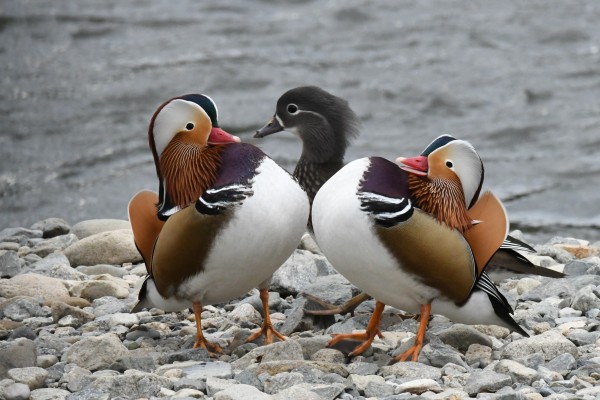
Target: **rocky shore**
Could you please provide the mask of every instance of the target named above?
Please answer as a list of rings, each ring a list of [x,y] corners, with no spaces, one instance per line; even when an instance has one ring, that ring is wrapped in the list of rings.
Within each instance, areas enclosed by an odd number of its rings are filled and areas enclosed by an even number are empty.
[[[441,316],[433,316],[419,363],[409,362],[387,365],[392,356],[411,346],[418,322],[402,311],[386,306],[381,328],[384,336],[361,356],[348,358],[344,349],[329,349],[326,345],[331,333],[346,333],[364,329],[375,302],[364,302],[353,316],[316,318],[303,315],[306,300],[301,293],[309,293],[338,304],[359,292],[337,273],[309,240],[274,274],[269,303],[274,324],[289,340],[264,346],[244,341],[263,319],[257,290],[226,304],[205,307],[201,321],[207,338],[220,344],[225,354],[212,360],[204,349],[191,349],[195,335],[194,315],[189,311],[168,314],[156,309],[130,314],[146,271],[134,244],[128,221],[113,220],[89,220],[72,225],[54,217],[25,228],[6,228],[0,234],[0,399],[13,400],[178,398],[182,399],[248,400],[259,399],[461,399],[472,398],[509,399],[600,399],[600,244],[569,238],[555,238],[547,243],[534,245],[539,254],[530,258],[537,264],[566,272],[568,278],[554,279],[535,276],[516,276],[496,282],[515,309],[515,319],[532,335],[528,339],[500,327],[458,325]]]

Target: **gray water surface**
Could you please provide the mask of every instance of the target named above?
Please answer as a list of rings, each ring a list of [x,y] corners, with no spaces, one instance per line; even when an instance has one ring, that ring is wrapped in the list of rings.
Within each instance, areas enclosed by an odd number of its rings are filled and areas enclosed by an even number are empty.
[[[348,151],[347,160],[373,155],[391,158],[416,155],[434,138],[446,132],[472,142],[485,162],[487,188],[496,192],[505,203],[514,228],[522,229],[533,242],[559,235],[600,241],[600,1],[526,1],[318,1],[118,1],[114,0],[56,1],[4,0],[0,7],[0,227],[27,226],[46,217],[60,217],[72,223],[91,218],[127,218],[127,200],[141,188],[157,189],[155,171],[147,141],[147,125],[157,106],[170,97],[192,92],[207,93],[218,103],[221,127],[260,147],[290,171],[300,152],[299,140],[286,131],[259,141],[251,136],[273,113],[277,98],[289,88],[312,83],[347,99],[363,121],[362,135]]]

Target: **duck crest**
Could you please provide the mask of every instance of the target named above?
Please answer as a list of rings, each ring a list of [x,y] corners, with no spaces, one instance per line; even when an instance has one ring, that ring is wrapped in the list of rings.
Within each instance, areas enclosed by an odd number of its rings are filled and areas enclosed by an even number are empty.
[[[464,195],[460,183],[449,180],[436,179],[432,180],[422,178],[413,174],[409,174],[409,186],[415,206],[428,213],[445,225],[462,233],[464,233],[471,229],[473,225],[471,218],[467,215],[467,209],[464,203]]]
[[[190,143],[183,135],[177,134],[162,153],[159,159],[160,178],[166,192],[166,197],[170,202],[169,206],[185,207],[194,202],[215,182],[221,162],[221,153],[224,146],[220,145],[203,147],[195,143]],[[163,208],[166,204],[159,204]]]

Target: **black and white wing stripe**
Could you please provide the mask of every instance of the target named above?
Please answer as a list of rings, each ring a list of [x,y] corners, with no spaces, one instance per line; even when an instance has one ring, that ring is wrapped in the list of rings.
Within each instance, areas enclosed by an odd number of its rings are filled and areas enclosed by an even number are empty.
[[[513,237],[508,235],[504,241],[500,248],[503,249],[508,249],[512,250],[525,252],[530,253],[536,253],[535,249],[526,243]]]
[[[361,205],[361,209],[374,217],[376,223],[387,228],[391,227],[399,223],[407,220],[412,216],[414,209],[409,198],[400,198],[390,197],[370,192],[359,192],[358,195]]]
[[[226,210],[242,203],[244,199],[254,194],[250,186],[239,184],[231,184],[224,187],[208,189],[198,200],[195,206],[197,211],[206,215],[216,215],[221,214]]]
[[[525,337],[529,337],[529,334],[518,325],[511,316],[514,312],[514,311],[503,294],[498,289],[485,272],[479,276],[473,291],[480,290],[486,293],[488,296],[496,314],[511,325],[515,330]]]

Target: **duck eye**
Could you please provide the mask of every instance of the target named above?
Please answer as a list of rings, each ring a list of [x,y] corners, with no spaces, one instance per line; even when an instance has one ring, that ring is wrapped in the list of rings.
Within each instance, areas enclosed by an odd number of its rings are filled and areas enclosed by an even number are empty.
[[[453,164],[452,161],[448,160],[449,161],[446,161],[445,165],[449,168],[453,168]]]
[[[288,113],[292,114],[296,114],[298,112],[298,108],[297,105],[293,104],[289,104],[287,107],[287,109]]]
[[[185,128],[188,130],[190,130],[194,129],[194,124],[190,122],[188,123],[187,123]]]

